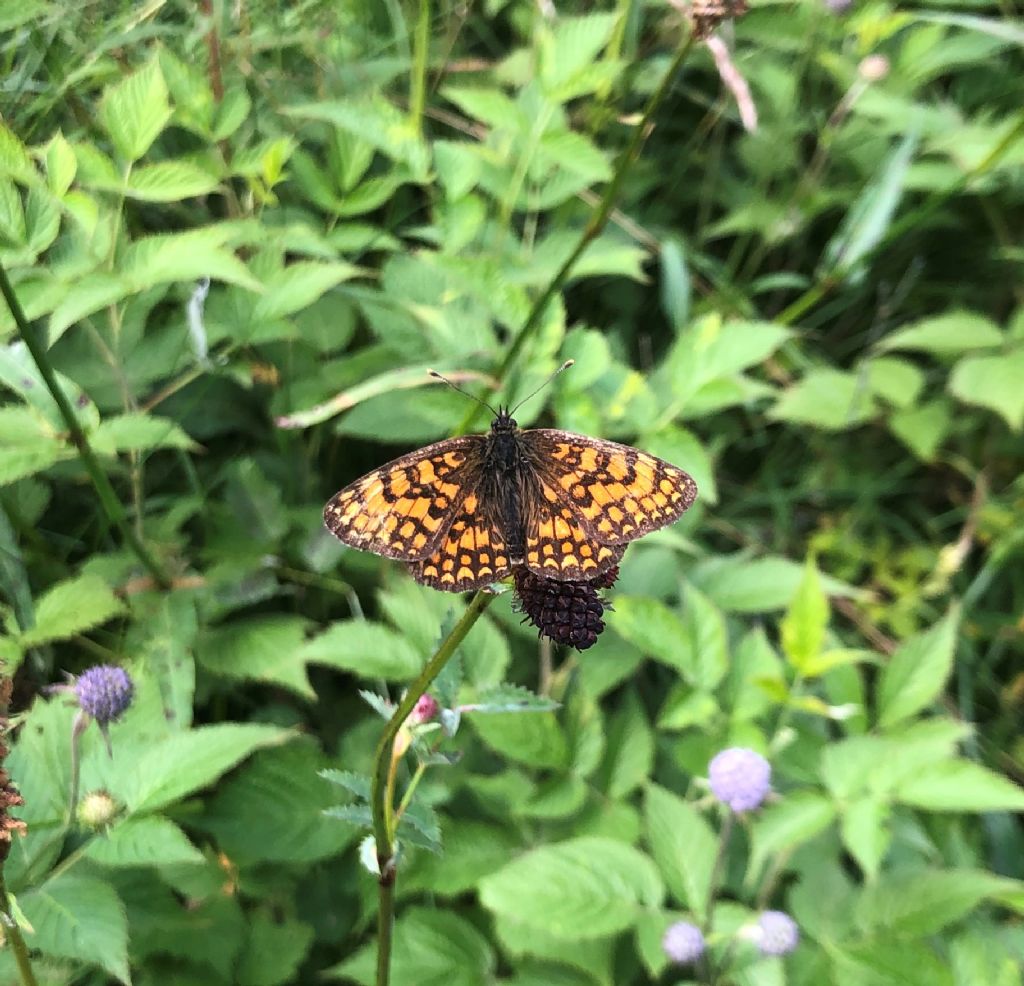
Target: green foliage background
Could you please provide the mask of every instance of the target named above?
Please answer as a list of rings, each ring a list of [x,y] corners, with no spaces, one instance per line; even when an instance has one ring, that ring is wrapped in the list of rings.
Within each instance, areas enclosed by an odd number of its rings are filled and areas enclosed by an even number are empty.
[[[400,867],[394,983],[600,986],[691,981],[698,971],[665,968],[659,936],[672,919],[712,920],[717,949],[765,905],[793,914],[803,942],[787,959],[763,959],[741,942],[721,983],[962,986],[1019,984],[1024,960],[1022,654],[1024,511],[1024,251],[1024,29],[1008,4],[858,1],[843,15],[817,2],[763,3],[722,31],[760,121],[747,133],[706,45],[693,46],[620,190],[616,212],[508,366],[505,359],[532,306],[578,241],[650,95],[688,34],[681,13],[659,0],[541,5],[530,0],[76,5],[1,2],[0,257],[137,532],[176,582],[159,592],[100,507],[70,437],[6,310],[0,312],[0,655],[15,674],[16,735],[8,765],[27,802],[6,872],[42,983],[237,984],[372,982],[375,883],[357,861],[365,774],[382,723],[358,691],[393,696],[415,675],[465,601],[419,588],[390,562],[343,549],[321,528],[321,506],[334,490],[385,459],[484,419],[425,374],[432,365],[504,403],[530,391],[566,357],[577,363],[518,417],[631,442],[683,466],[699,481],[701,499],[679,524],[630,547],[601,642],[583,655],[545,652],[502,596],[471,632],[446,683],[449,705],[502,704],[514,682],[559,702],[557,710],[463,715],[461,727],[416,787]],[[67,822],[71,707],[40,689],[102,661],[130,667],[138,693],[107,754],[94,728],[82,738],[82,792],[109,791],[119,814],[102,832]],[[722,868],[714,869],[722,818],[706,796],[707,760],[728,745],[752,746],[772,759],[776,800],[736,826]],[[344,808],[322,768],[357,796]],[[16,981],[10,951],[0,954],[0,981]]]

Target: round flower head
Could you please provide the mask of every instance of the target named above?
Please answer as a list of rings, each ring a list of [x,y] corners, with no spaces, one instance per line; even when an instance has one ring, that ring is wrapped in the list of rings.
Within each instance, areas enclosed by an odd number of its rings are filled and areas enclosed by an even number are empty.
[[[667,928],[662,939],[662,947],[664,952],[672,962],[679,964],[688,964],[696,961],[703,954],[705,947],[704,937],[700,929],[694,924],[684,921],[674,923]]]
[[[74,687],[80,709],[93,718],[103,727],[119,718],[130,706],[134,692],[134,686],[130,677],[124,669],[115,666],[99,665],[86,670],[77,679]]]
[[[766,911],[760,915],[757,928],[757,947],[763,956],[780,956],[788,954],[796,948],[799,941],[799,929],[794,920],[782,911]]]
[[[712,792],[717,799],[736,812],[746,811],[759,807],[764,801],[770,791],[771,767],[767,760],[753,750],[738,747],[724,750],[717,754],[709,763],[709,779]]]

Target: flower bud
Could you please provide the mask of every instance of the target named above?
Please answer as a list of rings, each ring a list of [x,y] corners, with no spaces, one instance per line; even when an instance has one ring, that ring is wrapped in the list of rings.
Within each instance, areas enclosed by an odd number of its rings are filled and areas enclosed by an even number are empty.
[[[104,828],[112,822],[118,811],[118,804],[107,791],[101,789],[87,794],[79,801],[76,813],[79,823],[84,827],[92,829],[99,829]]]

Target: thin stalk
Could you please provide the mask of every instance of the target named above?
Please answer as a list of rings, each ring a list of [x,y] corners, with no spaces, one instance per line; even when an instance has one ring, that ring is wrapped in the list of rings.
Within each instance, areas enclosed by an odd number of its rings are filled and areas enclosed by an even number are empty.
[[[414,36],[413,60],[410,84],[410,95],[409,100],[411,122],[417,135],[421,135],[426,95],[430,37],[430,0],[419,0],[419,13]]]
[[[712,929],[715,901],[733,828],[734,812],[728,808],[719,835],[719,842],[711,876],[710,885],[711,890],[705,914],[701,923],[701,933],[706,941]],[[712,984],[717,983],[720,971],[724,970],[725,963],[720,968],[716,968],[705,953],[703,960],[705,978]]]
[[[4,934],[14,954],[21,981],[21,986],[39,986],[31,966],[28,949],[20,928],[12,913],[3,876],[2,867],[0,867],[0,917],[2,921]]]
[[[58,382],[47,351],[37,334],[30,327],[2,264],[0,264],[0,289],[16,323],[20,335],[27,347],[38,369],[46,387],[56,404],[84,466],[92,481],[107,518],[120,532],[131,549],[159,586],[164,589],[170,586],[169,577],[132,528],[125,510],[94,453],[73,409]]]
[[[620,157],[614,174],[581,234],[576,246],[533,305],[523,326],[509,347],[495,376],[503,381],[529,338],[538,330],[549,303],[562,289],[584,251],[600,234],[607,224],[627,174],[638,156],[651,129],[651,122],[656,111],[694,45],[692,34],[679,50],[655,91],[650,96],[628,145]],[[463,434],[471,428],[480,409],[480,405],[472,404],[455,434]]]
[[[394,808],[388,793],[392,788],[389,779],[392,767],[394,742],[400,730],[417,703],[454,653],[477,620],[496,596],[487,590],[479,590],[473,598],[466,611],[409,687],[385,728],[376,750],[371,792],[372,823],[378,861],[379,879],[378,952],[376,986],[388,986],[392,943],[395,871],[393,829]]]

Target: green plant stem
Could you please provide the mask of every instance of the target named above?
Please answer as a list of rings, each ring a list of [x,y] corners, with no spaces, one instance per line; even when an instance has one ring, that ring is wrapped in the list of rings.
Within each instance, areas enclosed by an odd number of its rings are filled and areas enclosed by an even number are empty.
[[[710,894],[704,916],[701,925],[701,933],[706,941],[712,928],[717,885],[721,877],[732,832],[734,820],[734,813],[730,808],[726,813],[720,832],[718,846],[710,881]],[[704,961],[704,971],[708,980],[712,984],[717,983],[720,971],[724,970],[724,966],[717,970],[712,964],[705,953]]]
[[[417,135],[422,135],[422,129],[427,85],[426,84],[430,38],[430,0],[419,0],[419,13],[414,36],[413,60],[410,84],[410,115],[412,124]]]
[[[3,931],[14,954],[22,986],[39,986],[30,962],[29,953],[21,929],[14,918],[8,898],[6,886],[1,865],[0,868],[0,913],[3,923]]]
[[[371,808],[379,874],[378,950],[376,986],[388,986],[389,981],[394,909],[395,864],[392,831],[394,810],[388,795],[395,739],[417,703],[454,653],[477,620],[495,597],[489,590],[481,590],[476,593],[465,612],[409,687],[385,728],[376,750],[371,792]]]
[[[0,263],[0,289],[12,314],[20,335],[27,347],[38,369],[46,387],[56,404],[84,466],[91,479],[108,520],[119,530],[131,549],[159,586],[166,590],[170,585],[169,577],[132,528],[125,510],[91,447],[78,419],[57,379],[46,349],[27,321],[4,267]]]
[[[538,330],[549,303],[564,286],[578,261],[587,248],[602,232],[612,213],[627,174],[638,156],[649,133],[654,114],[673,83],[680,68],[693,48],[694,40],[692,34],[681,47],[645,106],[641,118],[634,128],[629,144],[618,160],[615,171],[583,230],[575,247],[533,305],[523,326],[509,347],[495,376],[503,382],[527,341]],[[455,434],[464,434],[471,428],[480,410],[480,406],[473,403]]]

